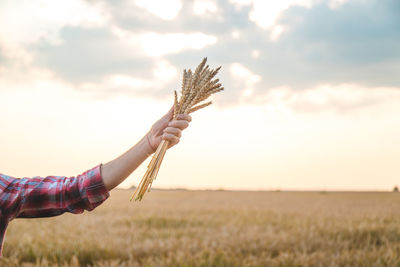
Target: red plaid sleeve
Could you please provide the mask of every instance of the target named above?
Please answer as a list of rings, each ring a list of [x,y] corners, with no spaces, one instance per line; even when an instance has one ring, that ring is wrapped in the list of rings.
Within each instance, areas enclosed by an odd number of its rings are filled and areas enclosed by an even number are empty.
[[[2,174],[0,175],[0,254],[3,239],[8,222],[15,218],[25,218],[48,217],[59,215],[68,212],[77,214],[81,213],[85,210],[91,211],[106,200],[110,195],[102,179],[101,170],[101,163],[79,175],[71,177],[61,176],[54,176],[26,178],[16,178]]]

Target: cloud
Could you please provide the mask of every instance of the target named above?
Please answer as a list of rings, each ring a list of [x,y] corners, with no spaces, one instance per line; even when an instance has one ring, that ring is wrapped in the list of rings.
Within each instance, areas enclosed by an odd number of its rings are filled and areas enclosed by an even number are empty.
[[[239,0],[213,1],[209,0],[175,1],[170,9],[160,8],[155,1],[102,1],[96,2],[75,0],[64,6],[66,13],[49,1],[44,11],[32,3],[22,13],[14,12],[21,4],[2,6],[3,13],[16,15],[11,19],[10,27],[3,27],[0,31],[0,63],[6,53],[8,66],[22,61],[25,68],[40,68],[53,72],[55,76],[73,85],[79,90],[89,89],[111,94],[113,90],[107,90],[106,85],[124,92],[138,92],[152,96],[163,97],[171,93],[171,88],[179,87],[179,79],[164,79],[164,73],[174,73],[174,77],[178,78],[183,68],[194,68],[204,56],[208,57],[211,66],[223,65],[220,76],[226,89],[225,94],[218,102],[232,105],[241,103],[245,94],[249,102],[252,98],[263,99],[274,88],[288,88],[303,91],[326,84],[333,86],[348,84],[356,85],[361,88],[380,87],[400,88],[400,51],[397,47],[400,41],[400,4],[394,0],[349,1],[337,0],[282,1],[274,4],[270,1],[247,1]],[[177,71],[154,74],[161,63]],[[239,82],[234,70],[241,69],[248,73]],[[6,34],[16,30],[14,42],[7,40]],[[35,10],[42,14],[38,22],[34,15]],[[26,28],[22,26],[29,23],[33,24]]]
[[[55,46],[45,41],[39,43],[32,47],[35,54],[35,64],[43,68],[51,69],[58,76],[82,89],[93,88],[98,88],[99,92],[113,92],[109,90],[101,90],[106,84],[110,85],[109,81],[119,80],[130,81],[124,83],[124,86],[117,86],[124,89],[126,93],[128,85],[132,83],[131,92],[147,92],[148,95],[161,97],[170,92],[172,86],[176,87],[180,80],[176,73],[176,67],[167,60],[159,57],[166,54],[177,53],[181,51],[199,50],[216,42],[216,38],[201,33],[175,34],[138,33],[138,34],[119,32],[120,36],[115,35],[115,31],[103,28],[92,28],[64,27],[60,33],[63,42]],[[161,79],[164,83],[156,82],[157,86],[152,82],[137,82],[138,78],[140,81]],[[166,75],[170,75],[172,72],[176,80],[165,79]],[[139,90],[139,83],[144,86],[143,90]],[[160,93],[161,85],[165,86],[164,91]],[[116,88],[116,85],[111,82],[112,88]]]
[[[295,90],[289,87],[280,87],[272,88],[264,95],[262,99],[253,99],[254,103],[260,104],[275,110],[282,112],[292,111],[299,114],[304,113],[316,113],[331,112],[344,114],[346,113],[367,110],[371,108],[377,107],[381,108],[392,105],[394,108],[400,100],[400,91],[398,88],[384,87],[366,89],[357,85],[351,84],[332,85],[326,84],[304,90]]]
[[[94,82],[91,81],[87,82],[82,82],[76,85],[79,90],[91,92],[98,95],[99,98],[106,98],[111,95],[116,96],[120,95],[125,96],[132,96],[151,97],[160,99],[171,96],[171,88],[176,88],[178,79],[180,80],[177,69],[167,61],[159,59],[151,70],[151,75],[148,77],[139,76],[134,74],[118,73],[114,73],[100,78],[101,80]]]
[[[194,2],[193,11],[195,15],[202,15],[209,14],[213,14],[213,15],[218,12],[218,7],[216,1],[208,0],[195,0]]]
[[[181,0],[171,0],[167,1],[161,0],[135,0],[135,4],[138,6],[143,8],[152,14],[164,20],[171,20],[175,18],[179,12],[182,7],[182,3]]]
[[[80,0],[76,0],[66,1],[38,0],[28,2],[10,1],[0,4],[0,24],[5,26],[0,27],[0,41],[7,43],[15,43],[27,44],[36,42],[41,38],[53,43],[59,42],[58,33],[59,29],[66,26],[95,27],[105,25],[108,16],[102,11],[100,4],[90,4]]]
[[[290,7],[295,6],[310,8],[312,7],[312,2],[314,1],[308,0],[289,0],[273,1],[253,0],[252,8],[249,14],[249,19],[255,23],[258,26],[264,29],[270,29],[276,25],[282,13],[290,8]]]
[[[252,96],[254,92],[254,88],[257,83],[261,81],[261,76],[253,73],[248,69],[246,67],[239,63],[232,63],[230,66],[229,70],[235,84],[235,87],[238,87],[243,90],[242,96],[246,97],[250,97]]]
[[[189,49],[201,49],[206,46],[215,44],[217,41],[217,37],[199,32],[191,33],[170,33],[162,34],[150,32],[138,36],[140,42],[143,49],[148,56],[161,56],[173,53],[177,53],[184,50]]]
[[[157,23],[156,31],[177,30],[185,31],[196,30],[217,36],[219,42],[198,52],[194,51],[183,52],[178,55],[167,56],[173,64],[190,65],[206,54],[220,64],[226,65],[235,62],[239,62],[263,77],[263,82],[258,85],[261,92],[277,86],[290,86],[296,89],[304,89],[324,83],[356,83],[367,87],[378,86],[399,86],[400,82],[398,72],[399,55],[400,51],[396,48],[399,41],[399,20],[397,15],[398,5],[394,0],[382,2],[378,1],[342,1],[332,8],[332,1],[288,1],[284,9],[280,8],[272,29],[266,30],[254,24],[248,17],[254,8],[246,2],[241,9],[237,9],[227,1],[218,1],[223,19],[222,21],[216,21],[209,18],[200,19],[193,16],[190,4],[184,3],[181,11],[174,21],[166,23]],[[150,24],[142,21],[137,25],[146,29]],[[129,25],[134,29],[135,22]],[[259,55],[254,57],[255,49]],[[259,12],[268,6],[264,6]]]
[[[109,28],[94,28],[64,27],[60,32],[60,36],[62,40],[61,44],[54,45],[43,40],[29,48],[35,55],[35,64],[45,68],[50,69],[70,83],[91,82],[114,73],[135,74],[139,76],[150,76],[149,70],[155,65],[154,61],[146,57],[138,47],[132,46],[128,43],[121,42],[112,32]]]
[[[314,85],[320,83],[341,83],[348,82],[360,84],[366,86],[400,86],[400,76],[395,74],[400,58],[400,50],[395,48],[400,41],[400,20],[398,16],[399,5],[392,1],[354,1],[343,4],[340,8],[332,9],[325,3],[315,5],[312,9],[292,8],[285,13],[279,22],[289,29],[283,34],[278,42],[285,52],[280,54],[283,60],[290,61],[286,68],[292,73],[290,85],[300,87]],[[296,61],[301,62],[301,67],[296,64],[296,68],[289,67]]]

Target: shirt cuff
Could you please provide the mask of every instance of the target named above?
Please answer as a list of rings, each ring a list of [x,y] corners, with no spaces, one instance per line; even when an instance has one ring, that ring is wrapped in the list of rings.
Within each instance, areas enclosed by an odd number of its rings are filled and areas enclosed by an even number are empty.
[[[101,172],[101,168],[102,163],[85,172],[85,177],[83,181],[83,188],[85,188],[86,196],[89,206],[89,210],[91,210],[98,206],[106,200],[110,195],[103,181]]]

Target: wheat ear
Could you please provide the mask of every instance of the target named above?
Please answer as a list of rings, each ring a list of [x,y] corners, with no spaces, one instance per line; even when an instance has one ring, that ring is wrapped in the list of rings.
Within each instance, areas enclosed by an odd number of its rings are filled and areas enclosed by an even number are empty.
[[[197,67],[194,73],[190,69],[188,70],[184,69],[182,78],[181,95],[178,101],[178,94],[176,90],[174,90],[174,112],[173,119],[176,119],[178,114],[189,114],[212,104],[212,101],[202,104],[198,104],[202,101],[205,100],[213,94],[224,89],[219,82],[219,79],[213,79],[221,68],[221,66],[214,70],[210,69],[209,65],[205,66],[207,58],[203,58],[201,62]],[[157,149],[150,162],[144,175],[130,200],[134,199],[141,201],[145,193],[150,191],[153,182],[156,178],[159,171],[160,167],[169,145],[169,141],[162,140],[157,148]]]

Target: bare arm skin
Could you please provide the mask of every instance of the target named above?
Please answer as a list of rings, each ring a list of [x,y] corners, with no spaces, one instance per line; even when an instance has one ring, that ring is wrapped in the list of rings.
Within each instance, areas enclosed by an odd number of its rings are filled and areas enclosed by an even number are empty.
[[[192,119],[190,115],[179,115],[176,120],[172,120],[173,116],[173,106],[165,115],[156,122],[153,125],[147,134],[137,143],[126,152],[110,162],[101,165],[101,170],[103,181],[108,191],[112,190],[128,177],[149,155],[153,154],[162,140],[163,139],[168,140],[170,143],[169,148],[178,143],[180,139],[182,130],[188,127],[189,123]]]

